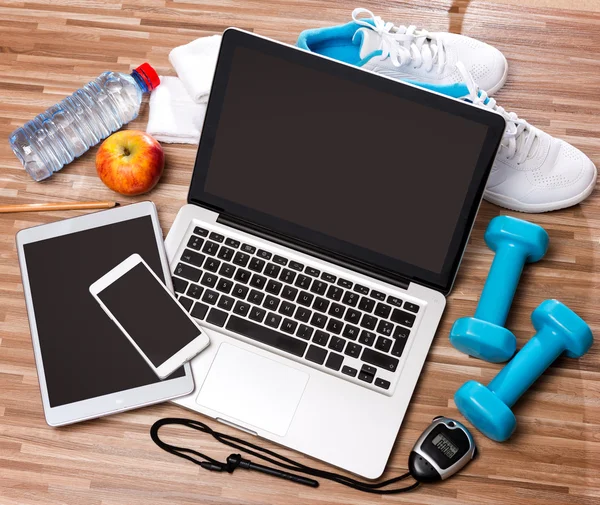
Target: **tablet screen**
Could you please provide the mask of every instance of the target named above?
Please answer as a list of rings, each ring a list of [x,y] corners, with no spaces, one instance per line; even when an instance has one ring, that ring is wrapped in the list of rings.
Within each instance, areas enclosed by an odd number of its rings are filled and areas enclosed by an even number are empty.
[[[151,216],[144,216],[133,219],[35,242],[23,246],[49,398],[50,407],[55,407],[159,382],[158,377],[102,309],[89,292],[90,285],[132,254],[138,252],[160,279],[164,279]],[[182,377],[185,371],[181,367],[166,380]]]

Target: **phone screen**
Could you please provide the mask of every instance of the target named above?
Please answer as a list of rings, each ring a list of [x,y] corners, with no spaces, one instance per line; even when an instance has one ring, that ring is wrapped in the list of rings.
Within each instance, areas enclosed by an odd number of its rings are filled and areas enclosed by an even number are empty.
[[[158,367],[201,334],[200,330],[157,280],[143,263],[139,263],[99,293],[98,297],[153,364]]]

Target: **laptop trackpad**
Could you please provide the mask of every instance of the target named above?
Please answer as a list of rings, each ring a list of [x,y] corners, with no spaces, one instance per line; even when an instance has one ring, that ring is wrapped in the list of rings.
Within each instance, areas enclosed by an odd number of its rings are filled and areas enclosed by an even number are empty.
[[[201,405],[231,418],[267,431],[279,436],[285,436],[310,376],[306,373],[227,343],[222,343],[216,355],[196,401]]]

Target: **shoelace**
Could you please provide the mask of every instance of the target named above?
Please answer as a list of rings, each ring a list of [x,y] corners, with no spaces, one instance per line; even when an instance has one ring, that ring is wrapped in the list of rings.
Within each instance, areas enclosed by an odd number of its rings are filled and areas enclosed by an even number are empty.
[[[384,58],[389,57],[395,67],[399,67],[414,62],[414,68],[420,68],[424,63],[427,72],[431,72],[436,64],[437,72],[442,73],[446,63],[446,53],[443,41],[425,30],[418,30],[415,25],[405,26],[396,26],[390,22],[384,22],[381,17],[377,16],[367,9],[357,7],[352,13],[352,18],[358,24],[375,31],[381,36],[382,42],[380,49]],[[372,21],[372,24],[366,20]]]
[[[497,104],[495,99],[488,96],[486,92],[480,89],[462,62],[457,62],[457,66],[469,91],[469,100],[478,105],[489,108],[501,114],[506,120],[506,127],[501,144],[501,148],[504,149],[506,159],[512,159],[517,157],[517,165],[520,165],[528,159],[540,130],[532,126],[525,120],[518,117],[516,113],[512,112],[508,112],[502,107]]]

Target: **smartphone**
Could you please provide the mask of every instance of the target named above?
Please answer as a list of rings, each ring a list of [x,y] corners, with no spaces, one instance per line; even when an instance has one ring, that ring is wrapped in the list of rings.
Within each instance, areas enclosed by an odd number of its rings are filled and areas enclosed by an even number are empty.
[[[169,375],[208,346],[209,339],[174,296],[138,254],[133,254],[91,285],[89,290],[105,312],[111,318],[158,376],[161,380]]]

